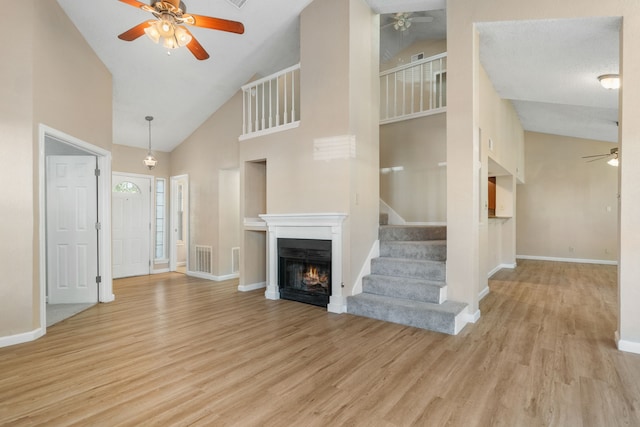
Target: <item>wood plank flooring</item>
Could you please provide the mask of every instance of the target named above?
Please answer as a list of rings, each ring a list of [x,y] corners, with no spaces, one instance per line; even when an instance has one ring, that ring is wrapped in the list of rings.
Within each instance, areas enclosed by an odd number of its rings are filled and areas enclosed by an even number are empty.
[[[640,356],[616,351],[614,340],[616,325],[616,268],[612,266],[522,261],[516,269],[499,271],[490,282],[491,293],[481,301],[482,318],[476,325],[469,325],[455,337],[354,316],[331,314],[320,308],[295,302],[265,300],[262,291],[238,293],[235,282],[214,283],[173,273],[118,280],[114,284],[116,302],[96,306],[48,329],[47,335],[35,342],[0,349],[0,425],[96,426],[140,425],[266,426],[640,426]]]

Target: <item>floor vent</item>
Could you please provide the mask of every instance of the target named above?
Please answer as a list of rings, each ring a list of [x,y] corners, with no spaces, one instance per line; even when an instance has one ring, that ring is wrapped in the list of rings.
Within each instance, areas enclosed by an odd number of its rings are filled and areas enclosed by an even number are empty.
[[[212,274],[212,246],[195,245],[195,271],[205,273]]]
[[[236,247],[232,248],[232,273],[238,273],[239,271],[239,261],[240,249],[239,247]]]
[[[239,8],[242,8],[243,6],[246,2],[246,0],[227,0],[234,5]]]

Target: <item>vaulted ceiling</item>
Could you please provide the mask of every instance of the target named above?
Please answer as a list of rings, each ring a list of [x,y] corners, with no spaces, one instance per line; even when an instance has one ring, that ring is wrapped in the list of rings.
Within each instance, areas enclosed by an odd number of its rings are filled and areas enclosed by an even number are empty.
[[[189,13],[240,21],[245,25],[245,34],[241,35],[192,27],[192,33],[212,57],[204,61],[197,61],[187,49],[167,50],[143,37],[132,42],[122,42],[116,36],[150,17],[148,13],[117,0],[56,0],[113,75],[113,117],[114,143],[144,148],[148,141],[146,116],[153,115],[153,149],[170,151],[183,141],[253,76],[265,76],[299,61],[299,14],[312,0],[185,0]],[[597,75],[618,72],[618,18],[594,18],[587,19],[478,24],[481,40],[481,61],[498,92],[503,98],[512,100],[526,130],[615,141],[617,137],[617,93],[605,91],[597,85]],[[403,35],[388,26],[381,29],[381,57],[392,55],[420,38],[446,38],[446,0],[366,0],[376,13],[413,12],[434,17],[430,24],[415,24]],[[380,22],[384,26],[389,18],[383,15]]]

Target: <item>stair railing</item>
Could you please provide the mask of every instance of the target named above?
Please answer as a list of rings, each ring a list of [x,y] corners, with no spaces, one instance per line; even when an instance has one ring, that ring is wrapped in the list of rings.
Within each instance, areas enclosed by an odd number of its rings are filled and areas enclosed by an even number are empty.
[[[389,123],[446,111],[446,68],[447,52],[406,64],[380,73],[380,124]]]
[[[300,113],[299,109],[300,101],[300,63],[268,76],[242,86],[243,96],[243,124],[241,140],[270,133],[286,130],[298,126],[300,121]]]

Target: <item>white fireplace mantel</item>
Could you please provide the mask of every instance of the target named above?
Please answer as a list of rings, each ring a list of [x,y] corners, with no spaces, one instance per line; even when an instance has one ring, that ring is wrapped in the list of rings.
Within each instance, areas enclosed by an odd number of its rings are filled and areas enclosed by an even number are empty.
[[[342,273],[342,262],[343,222],[347,215],[342,213],[299,213],[297,214],[266,214],[258,215],[266,222],[267,228],[267,287],[265,293],[266,298],[276,300],[280,298],[278,282],[278,257],[277,242],[278,238],[288,238],[326,240],[331,240],[332,244],[331,279],[331,294],[327,310],[334,313],[346,313],[346,301],[342,291],[343,282]]]

